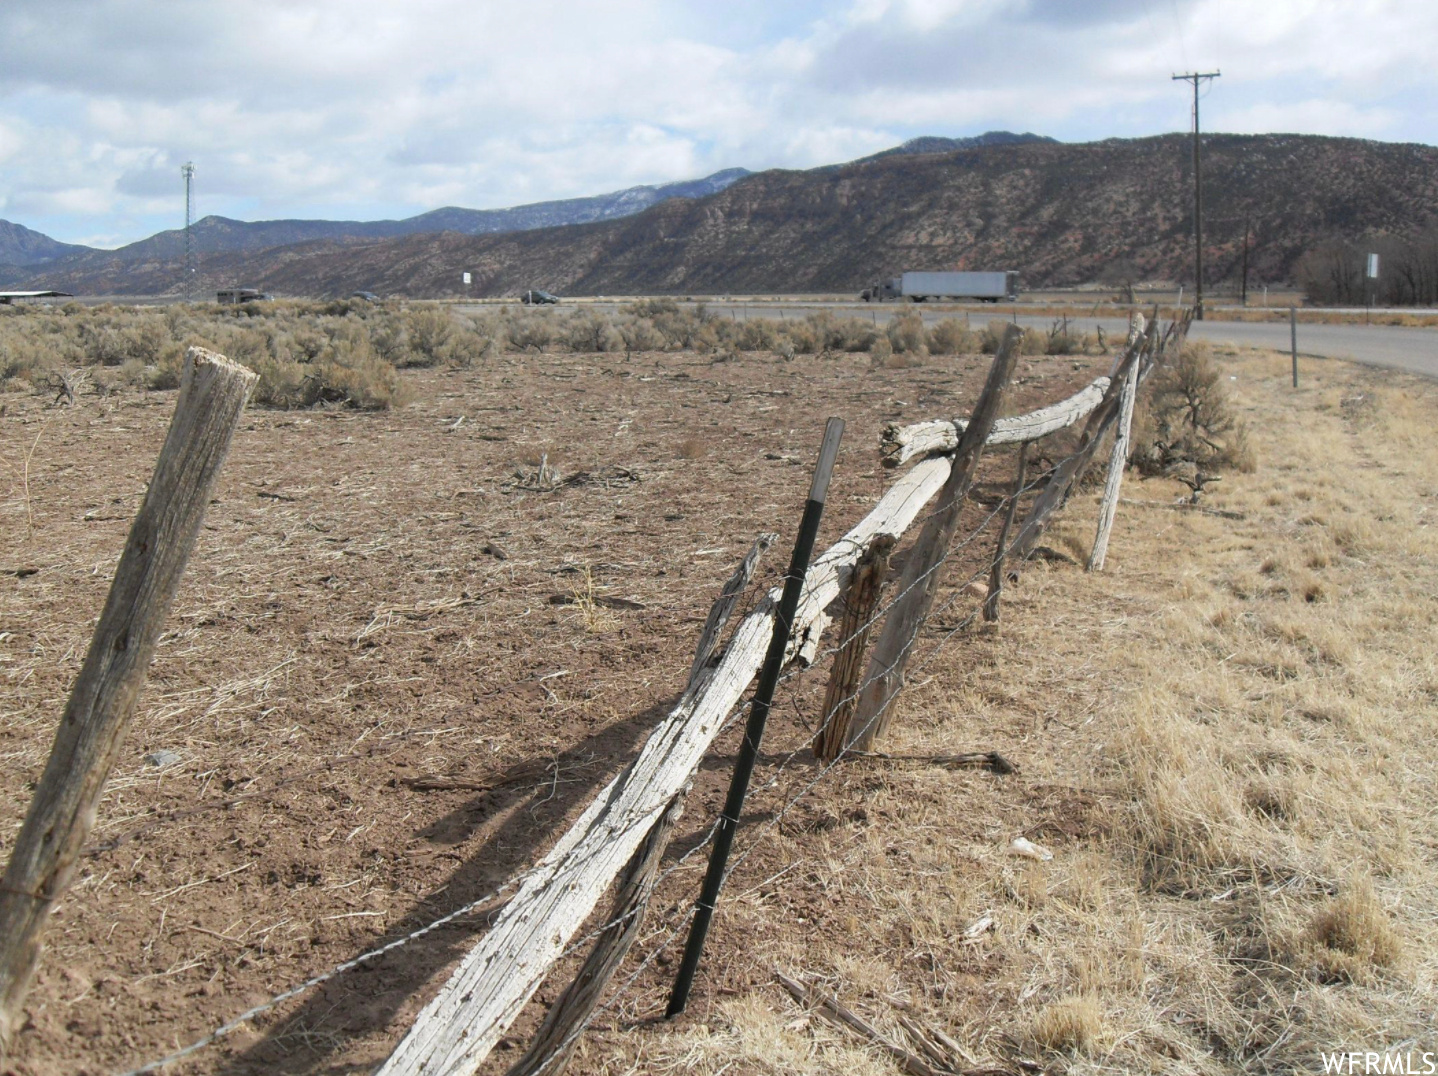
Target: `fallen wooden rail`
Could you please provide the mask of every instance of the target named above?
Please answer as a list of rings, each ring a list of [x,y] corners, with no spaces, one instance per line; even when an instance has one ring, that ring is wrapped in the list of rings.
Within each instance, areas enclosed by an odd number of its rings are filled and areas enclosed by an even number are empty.
[[[1110,385],[1110,378],[1103,375],[1072,396],[1055,404],[1023,415],[997,419],[986,442],[989,446],[1031,442],[1072,425],[1089,414],[1099,404]],[[905,426],[890,424],[881,435],[881,450],[885,453],[885,466],[897,466],[917,456],[935,453],[950,453],[956,450],[961,436],[967,426],[967,419],[928,420]]]

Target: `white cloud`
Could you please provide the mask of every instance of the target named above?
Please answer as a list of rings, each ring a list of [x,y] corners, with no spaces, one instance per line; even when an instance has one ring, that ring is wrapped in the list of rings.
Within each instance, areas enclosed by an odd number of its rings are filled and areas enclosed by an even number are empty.
[[[1279,129],[1431,141],[1435,77],[1424,53],[1438,37],[1438,6],[1376,0],[1244,0],[852,0],[846,7],[815,0],[780,5],[744,0],[719,8],[701,0],[573,0],[544,7],[443,0],[252,0],[242,5],[169,0],[26,0],[6,9],[0,45],[0,204],[8,215],[65,239],[105,234],[134,238],[177,223],[182,209],[181,162],[197,163],[200,212],[245,216],[394,217],[446,204],[501,206],[691,177],[734,165],[804,167],[860,156],[922,133],[962,135],[993,128],[1036,131],[1068,139],[1156,133],[1187,126],[1188,98],[1167,76],[1190,66],[1225,71],[1204,100],[1205,128],[1244,131]]]

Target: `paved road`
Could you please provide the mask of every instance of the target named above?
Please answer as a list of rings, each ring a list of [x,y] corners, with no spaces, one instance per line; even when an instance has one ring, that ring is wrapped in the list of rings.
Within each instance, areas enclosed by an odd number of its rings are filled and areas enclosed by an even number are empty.
[[[1301,356],[1351,360],[1370,365],[1398,369],[1438,378],[1438,328],[1415,328],[1391,326],[1308,324],[1299,322],[1298,347]],[[795,319],[823,309],[840,316],[857,316],[883,323],[899,313],[919,312],[928,325],[955,313],[921,306],[891,304],[875,305],[857,302],[750,301],[711,299],[704,302],[710,312],[740,320],[756,317]],[[1262,322],[1205,321],[1193,323],[1192,337],[1240,346],[1290,350],[1289,325],[1285,322]],[[1112,317],[1069,317],[1070,328],[1088,332],[1100,325],[1111,339],[1126,332],[1126,321]],[[970,311],[972,325],[981,326],[991,318],[1007,320],[1008,311],[998,306],[991,313]],[[1021,326],[1048,329],[1056,319],[1048,316],[1020,316],[1016,319]],[[625,305],[623,301],[585,301],[585,305],[604,310],[616,310]]]

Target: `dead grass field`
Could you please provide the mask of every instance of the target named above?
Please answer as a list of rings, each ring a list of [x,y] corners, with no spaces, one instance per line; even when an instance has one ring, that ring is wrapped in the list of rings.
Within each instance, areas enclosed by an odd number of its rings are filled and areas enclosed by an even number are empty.
[[[1398,376],[1325,363],[1293,394],[1282,358],[1221,356],[1259,459],[1256,474],[1225,476],[1205,501],[1243,520],[1166,509],[1180,486],[1130,479],[1118,518],[1104,575],[1036,563],[1008,593],[999,630],[950,633],[975,600],[959,593],[919,641],[927,660],[903,697],[890,751],[907,755],[996,748],[1021,768],[1008,778],[896,760],[846,763],[775,820],[816,773],[806,751],[828,664],[785,683],[696,996],[682,1021],[657,1024],[676,952],[660,948],[696,893],[703,856],[689,859],[661,888],[635,954],[649,963],[600,1016],[571,1072],[893,1072],[893,1062],[794,1005],[774,975],[810,976],[900,1042],[899,1016],[952,1035],[972,1069],[1184,1072],[1309,1071],[1319,1050],[1433,1042],[1437,851],[1432,833],[1437,567],[1429,524],[1438,490],[1438,387]],[[761,529],[792,536],[823,416],[849,420],[821,543],[860,518],[893,477],[876,465],[882,423],[963,411],[988,361],[940,359],[874,374],[867,356],[666,355],[505,355],[480,367],[406,374],[415,402],[387,413],[255,410],[237,440],[79,879],[58,915],[11,1071],[28,1076],[122,1071],[190,1041],[257,1001],[479,896],[532,859],[639,742],[680,688],[693,641],[719,583]],[[9,492],[0,509],[0,676],[0,815],[6,854],[173,406],[171,393],[127,392],[52,409],[39,397],[7,397],[2,448]],[[369,1071],[483,924],[482,912],[316,989],[173,1071],[240,1073]],[[1061,398],[1106,359],[1025,357],[1015,411]],[[719,806],[734,732],[701,771],[670,860],[700,840]],[[1091,538],[1094,503],[1077,495],[1048,543],[1081,559]],[[1020,834],[1054,850],[1048,863],[1009,854]],[[533,491],[541,459],[569,483]],[[1007,477],[1010,457],[994,453],[985,477]],[[555,997],[573,959],[540,992]]]

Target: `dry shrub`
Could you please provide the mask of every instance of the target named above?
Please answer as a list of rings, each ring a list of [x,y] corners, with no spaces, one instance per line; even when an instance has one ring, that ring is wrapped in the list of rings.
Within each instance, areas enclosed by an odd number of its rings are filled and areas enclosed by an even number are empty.
[[[154,364],[144,367],[142,374],[143,385],[148,389],[156,391],[177,389],[180,384],[186,347],[176,344],[170,344],[162,353]]]
[[[538,312],[527,312],[509,319],[505,332],[508,343],[516,350],[523,351],[531,349],[541,352],[552,342],[554,334],[552,321],[547,314]]]
[[[773,351],[777,349],[780,339],[777,323],[770,319],[756,319],[747,320],[733,333],[732,345],[736,350],[749,352],[762,351]]]
[[[1371,979],[1376,969],[1394,969],[1402,959],[1402,944],[1389,916],[1380,903],[1369,880],[1361,877],[1347,885],[1340,894],[1318,910],[1295,948],[1297,960],[1322,982],[1365,982]]]
[[[928,355],[927,336],[921,315],[915,311],[907,311],[892,319],[886,329],[886,335],[895,353],[909,355],[924,356]]]
[[[446,360],[446,351],[457,326],[447,309],[430,307],[409,312],[407,319],[408,348],[398,353],[395,365],[427,367],[437,365]]]
[[[450,365],[467,368],[492,355],[496,349],[496,337],[467,327],[457,327],[442,351],[443,360]]]
[[[1055,1052],[1074,1053],[1088,1053],[1098,1045],[1103,1036],[1104,1027],[1101,1009],[1093,998],[1086,996],[1064,998],[1048,1005],[1035,1016],[1031,1032],[1035,1043],[1042,1049]]]
[[[631,315],[621,319],[616,327],[626,351],[658,351],[665,347],[665,338],[648,319]]]
[[[1221,373],[1206,342],[1186,343],[1174,357],[1157,369],[1135,415],[1134,460],[1144,473],[1158,474],[1178,464],[1190,463],[1207,470],[1232,469],[1250,474],[1256,467],[1256,459],[1245,424],[1234,411]]]
[[[869,351],[871,368],[878,369],[886,368],[894,356],[894,350],[886,335],[877,338],[871,346]]]
[[[980,351],[985,354],[996,354],[1001,345],[1009,323],[1002,320],[990,320],[980,335]]]
[[[965,324],[954,318],[945,318],[936,323],[927,333],[927,345],[930,353],[940,355],[953,355],[972,354],[978,352],[981,347],[980,335],[974,332]]]
[[[565,340],[571,350],[578,353],[600,353],[621,350],[625,347],[625,340],[604,315],[590,310],[572,315],[564,329]]]
[[[873,322],[855,316],[835,320],[827,342],[829,350],[856,353],[868,351],[874,341],[880,334]]]
[[[1027,328],[1022,330],[1020,341],[1020,354],[1027,356],[1044,355],[1048,353],[1049,341],[1049,334],[1037,328]]]
[[[820,349],[820,335],[811,320],[804,321],[787,326],[787,337],[793,354],[816,354]]]

